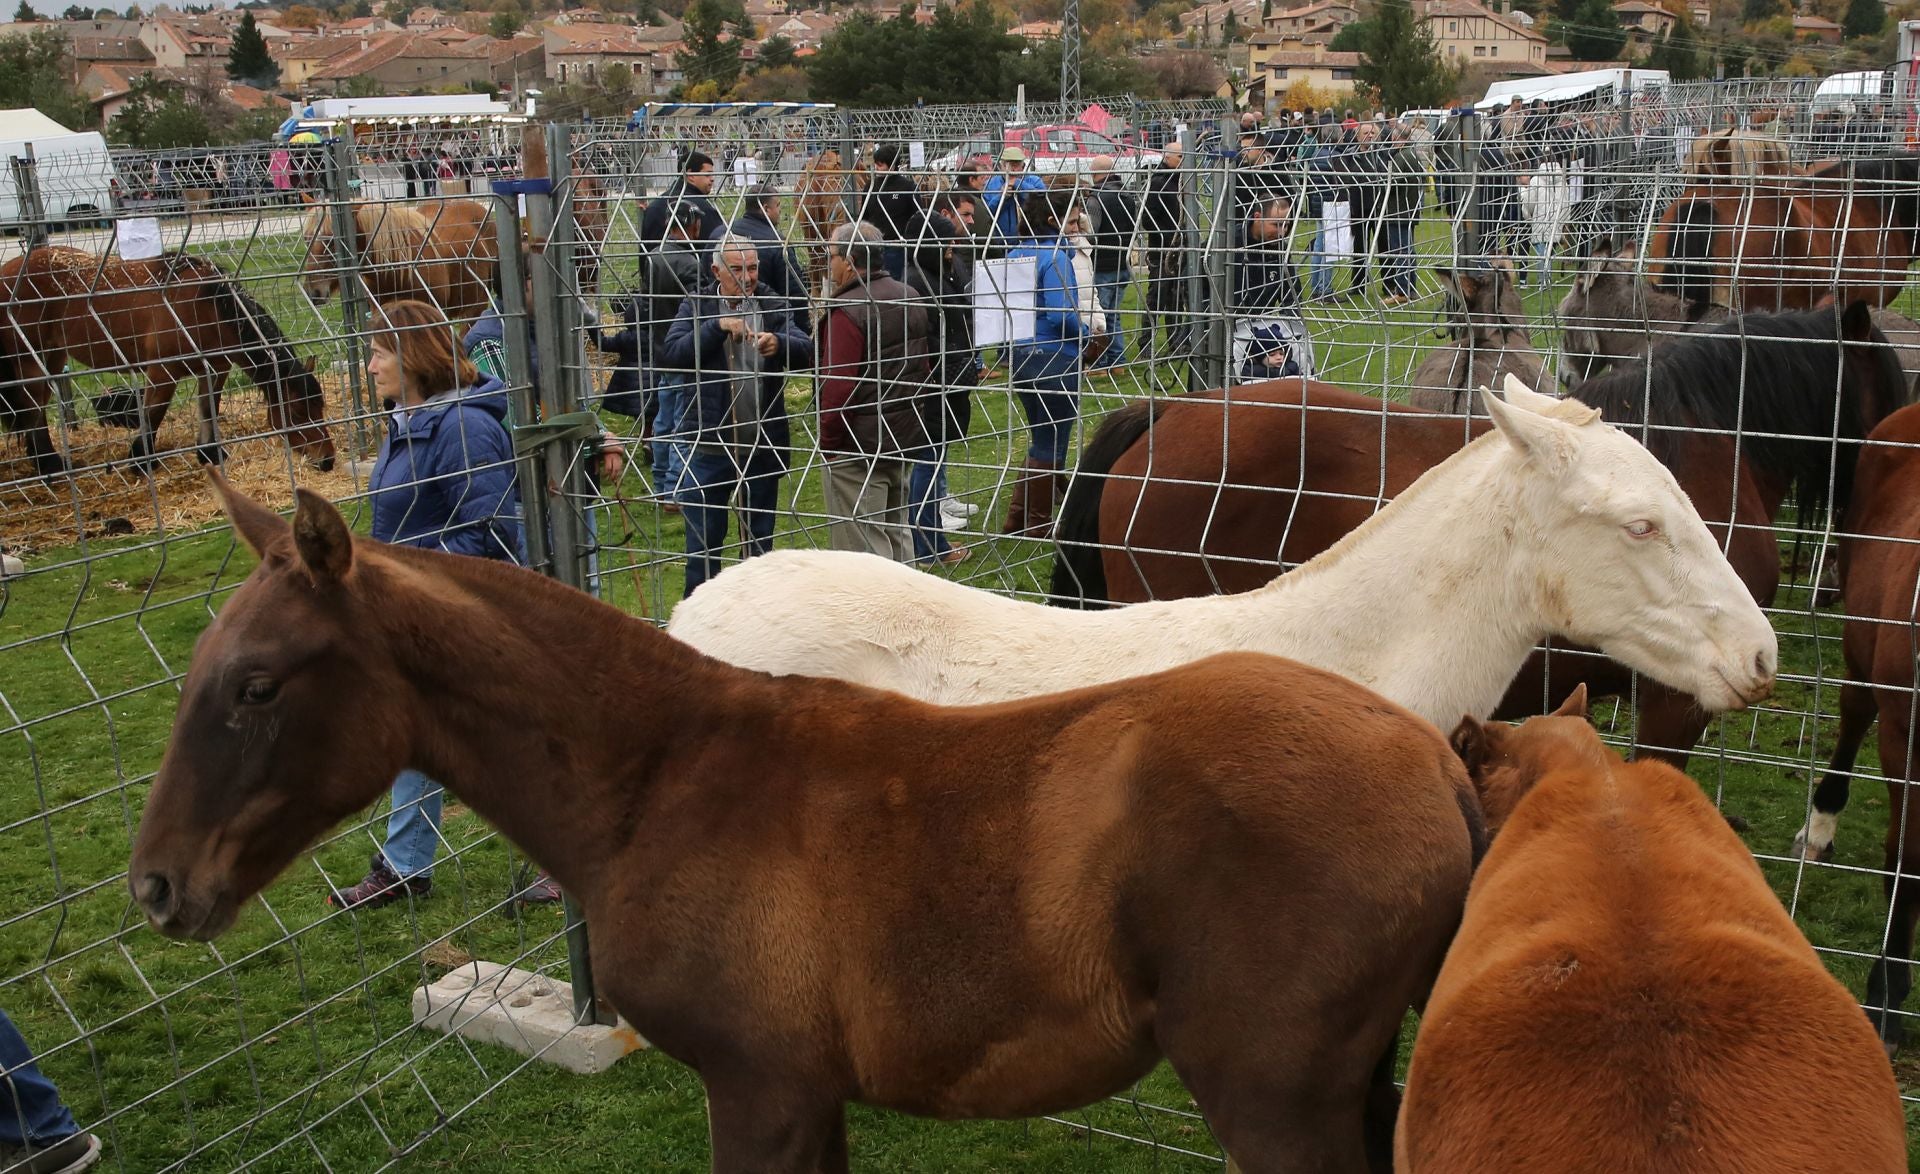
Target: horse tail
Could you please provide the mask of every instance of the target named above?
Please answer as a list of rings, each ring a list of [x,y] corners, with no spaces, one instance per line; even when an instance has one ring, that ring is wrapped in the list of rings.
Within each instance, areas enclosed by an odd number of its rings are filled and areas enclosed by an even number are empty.
[[[1681,203],[1670,230],[1666,287],[1694,307],[1707,307],[1713,301],[1713,245],[1718,224],[1713,201],[1689,196]]]
[[[1168,401],[1137,400],[1109,414],[1083,450],[1055,524],[1057,551],[1050,585],[1049,602],[1055,606],[1086,609],[1110,603],[1099,541],[1099,514],[1107,476],[1118,461],[1164,413]]]

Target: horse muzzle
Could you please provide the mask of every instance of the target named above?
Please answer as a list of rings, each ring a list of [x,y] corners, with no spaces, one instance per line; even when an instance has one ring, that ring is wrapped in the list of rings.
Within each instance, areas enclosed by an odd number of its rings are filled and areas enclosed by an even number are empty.
[[[144,912],[151,927],[164,936],[181,940],[211,941],[230,928],[238,912],[231,902],[219,897],[210,900],[191,896],[186,886],[157,871],[150,871],[137,875],[129,874],[129,884],[135,904]]]

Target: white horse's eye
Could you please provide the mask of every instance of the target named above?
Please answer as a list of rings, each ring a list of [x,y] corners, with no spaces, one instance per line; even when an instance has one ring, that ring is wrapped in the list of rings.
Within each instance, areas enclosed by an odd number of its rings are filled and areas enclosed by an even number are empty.
[[[1647,538],[1656,533],[1658,528],[1651,520],[1641,519],[1626,524],[1624,528],[1629,535],[1635,538]]]

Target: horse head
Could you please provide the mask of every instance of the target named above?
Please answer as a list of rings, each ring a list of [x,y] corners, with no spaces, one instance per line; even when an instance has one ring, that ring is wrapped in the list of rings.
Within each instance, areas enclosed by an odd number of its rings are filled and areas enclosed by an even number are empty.
[[[339,288],[341,271],[350,259],[335,257],[337,241],[334,231],[332,209],[316,201],[310,195],[305,197],[307,208],[303,229],[304,246],[300,277],[301,289],[312,302],[323,303],[336,294]]]
[[[1450,734],[1450,744],[1464,765],[1480,799],[1490,836],[1497,833],[1524,797],[1545,776],[1566,770],[1607,772],[1614,758],[1588,719],[1587,691],[1584,682],[1553,712],[1515,725],[1465,716]]]
[[[241,907],[325,830],[366,805],[408,758],[408,708],[428,703],[405,685],[386,642],[368,638],[381,609],[395,606],[382,589],[398,571],[371,548],[359,550],[338,511],[320,495],[301,488],[293,523],[233,490],[216,474],[209,474],[234,529],[262,560],[202,634],[184,682],[173,733],[143,815],[129,866],[131,892],[155,928],[170,936],[210,941],[232,925]]]
[[[1574,386],[1616,363],[1645,355],[1646,347],[1643,333],[1647,320],[1646,301],[1647,285],[1638,272],[1638,248],[1631,240],[1616,248],[1611,239],[1603,237],[1594,243],[1557,311],[1563,326],[1561,380],[1565,385]]]
[[[1496,464],[1481,492],[1503,492],[1516,537],[1512,580],[1556,632],[1694,697],[1710,711],[1744,707],[1770,692],[1777,661],[1777,638],[1765,615],[1670,470],[1626,432],[1602,422],[1598,411],[1577,401],[1542,396],[1509,375],[1505,399],[1483,389],[1481,398],[1497,432],[1475,443],[1492,447]]]

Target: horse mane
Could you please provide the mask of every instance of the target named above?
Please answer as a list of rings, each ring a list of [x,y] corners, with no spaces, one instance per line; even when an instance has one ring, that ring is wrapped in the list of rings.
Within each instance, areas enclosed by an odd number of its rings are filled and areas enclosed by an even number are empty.
[[[1705,329],[1678,335],[1646,358],[1601,374],[1571,390],[1572,397],[1601,411],[1611,424],[1643,426],[1641,440],[1664,463],[1677,468],[1690,429],[1741,434],[1741,457],[1789,486],[1805,520],[1829,506],[1846,507],[1861,443],[1879,420],[1900,405],[1896,396],[1905,383],[1883,334],[1871,328],[1871,358],[1880,364],[1876,388],[1863,388],[1847,358],[1833,309],[1823,308],[1778,314],[1751,314]],[[1839,381],[1838,404],[1833,397],[1836,377]]]
[[[354,216],[362,252],[370,264],[409,264],[425,261],[432,227],[427,215],[415,208],[399,205],[356,205]]]
[[[222,319],[238,330],[244,346],[235,357],[264,396],[290,404],[296,402],[322,409],[307,418],[314,421],[324,416],[322,387],[309,369],[302,365],[287,336],[267,309],[237,284],[223,278],[213,286],[212,296]]]

